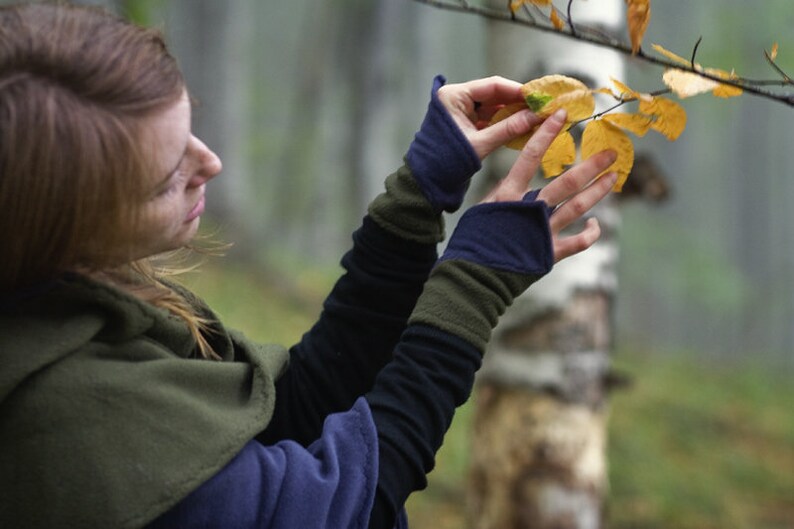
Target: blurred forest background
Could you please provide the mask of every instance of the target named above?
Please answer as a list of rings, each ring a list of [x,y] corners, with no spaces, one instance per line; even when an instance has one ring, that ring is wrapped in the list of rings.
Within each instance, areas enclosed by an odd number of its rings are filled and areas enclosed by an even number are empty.
[[[620,284],[616,307],[617,362],[635,378],[634,387],[614,397],[610,452],[612,489],[610,516],[614,527],[731,528],[794,529],[794,224],[794,107],[746,95],[729,101],[702,96],[683,101],[689,117],[686,133],[674,144],[650,135],[635,142],[636,150],[650,153],[671,183],[672,198],[660,206],[622,205]],[[317,313],[324,291],[339,272],[338,261],[367,206],[387,174],[397,168],[425,112],[432,76],[443,72],[452,83],[493,74],[484,58],[485,20],[441,11],[406,0],[338,0],[334,2],[235,0],[96,0],[141,22],[163,28],[199,104],[194,113],[194,131],[224,159],[224,174],[209,185],[206,225],[219,239],[235,244],[224,259],[212,259],[192,281],[233,324],[266,341],[294,341]],[[658,43],[686,58],[701,35],[698,61],[755,79],[775,78],[762,52],[779,42],[778,65],[794,75],[794,6],[790,0],[766,0],[752,5],[744,0],[656,0],[645,43]],[[416,527],[458,527],[462,523],[460,482],[465,476],[468,414],[464,407],[449,437],[426,495],[410,504]],[[627,58],[625,81],[640,92],[662,89],[660,68]],[[554,54],[553,46],[536,53]]]
[[[194,119],[196,132],[224,159],[225,173],[211,184],[209,207],[222,239],[236,244],[230,256],[267,265],[261,269],[290,278],[298,268],[333,269],[370,200],[380,189],[383,178],[397,167],[423,116],[433,74],[444,73],[452,83],[498,73],[488,70],[483,53],[484,21],[472,16],[444,12],[406,0],[346,0],[317,4],[303,0],[264,2],[253,0],[93,0],[108,5],[142,22],[164,28],[199,103]],[[720,360],[751,355],[754,361],[794,368],[794,209],[789,202],[794,198],[794,108],[746,95],[729,101],[702,96],[683,101],[689,116],[687,130],[675,144],[651,135],[636,142],[637,150],[650,152],[671,183],[673,196],[664,206],[629,205],[623,212],[622,251],[617,330],[622,342],[652,349],[685,349]],[[698,2],[667,0],[653,2],[653,17],[645,39],[688,57],[698,37],[704,37],[697,56],[700,62],[758,79],[776,77],[763,58],[763,50],[780,43],[779,65],[794,72],[794,8],[789,0],[767,0],[751,7],[741,0]],[[626,81],[638,90],[661,89],[660,68],[628,59]],[[554,54],[553,47],[537,53]]]

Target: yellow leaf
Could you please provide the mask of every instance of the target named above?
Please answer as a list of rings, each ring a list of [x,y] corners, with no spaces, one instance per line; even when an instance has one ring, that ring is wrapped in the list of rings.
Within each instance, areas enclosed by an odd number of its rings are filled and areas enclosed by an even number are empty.
[[[626,0],[627,6],[627,24],[629,29],[629,33],[632,46],[632,53],[636,54],[639,50],[651,16],[650,0]]]
[[[773,61],[776,59],[778,52],[778,43],[773,43],[771,50],[770,55],[771,60]]]
[[[539,115],[546,117],[552,114],[558,109],[563,108],[567,111],[567,122],[571,123],[591,117],[595,109],[595,101],[591,91],[588,89],[583,90],[577,90],[557,96],[544,106]]]
[[[591,116],[595,108],[595,101],[591,92],[585,84],[577,79],[561,75],[549,75],[530,81],[522,86],[521,90],[529,107],[541,117],[547,117],[560,108],[565,108],[568,113],[568,121],[572,122],[581,120]]]
[[[712,91],[719,87],[719,83],[710,79],[701,76],[696,73],[675,69],[667,69],[663,75],[663,80],[666,86],[672,90],[678,97],[685,98]]]
[[[551,0],[512,0],[510,4],[510,9],[514,14],[522,5],[529,4],[545,7],[551,4]]]
[[[557,30],[561,30],[565,27],[565,23],[563,21],[559,16],[556,9],[552,7],[550,18],[552,24]]]
[[[564,166],[573,164],[576,157],[576,150],[574,140],[571,134],[567,131],[563,131],[554,140],[542,158],[542,167],[545,178],[550,178],[561,174],[564,170]]]
[[[673,61],[683,65],[691,66],[691,61],[683,58],[657,44],[652,44],[652,48],[659,53],[669,59]]]
[[[714,96],[726,98],[740,96],[744,91],[740,88],[718,82],[702,76],[697,73],[674,69],[667,69],[663,75],[663,81],[678,97],[685,98],[708,92],[712,92]],[[724,79],[735,79],[739,78],[735,74],[712,68],[708,68],[703,70],[710,75]]]
[[[619,98],[619,96],[613,92],[611,88],[602,87],[591,91],[595,94],[600,94],[609,95],[616,98]]]
[[[721,83],[716,83],[717,85],[712,92],[714,96],[725,98],[735,97],[740,95],[744,92],[741,88]],[[722,79],[733,80],[738,79],[738,76],[733,72],[728,72],[718,69],[708,68],[704,71],[709,74]]]
[[[631,132],[640,137],[644,136],[650,128],[653,122],[652,118],[646,115],[639,114],[619,113],[611,113],[603,116],[603,120],[608,122],[620,128]]]
[[[639,107],[639,111],[654,118],[651,128],[661,133],[671,141],[676,140],[685,129],[687,118],[686,112],[681,105],[671,100],[660,97],[655,97],[650,101],[640,101]]]
[[[614,191],[620,191],[628,177],[634,162],[634,150],[633,145],[629,137],[617,127],[603,120],[595,120],[588,123],[583,132],[581,148],[582,158],[586,159],[606,149],[614,150],[617,154],[617,159],[604,173],[614,171],[618,173],[618,179],[613,188]]]
[[[637,93],[626,85],[617,79],[611,78],[613,84],[617,89],[621,97],[628,96],[632,98],[637,98]]]
[[[490,125],[502,120],[519,111],[527,108],[526,104],[522,103],[514,103],[516,104],[507,105],[498,110],[492,117],[489,124]],[[532,134],[531,132],[516,138],[515,138],[506,144],[506,147],[517,150],[521,150]]]

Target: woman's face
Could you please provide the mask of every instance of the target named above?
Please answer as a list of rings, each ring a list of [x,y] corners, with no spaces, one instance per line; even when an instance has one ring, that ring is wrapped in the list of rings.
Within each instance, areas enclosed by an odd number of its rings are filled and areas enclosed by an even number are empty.
[[[140,234],[135,250],[135,258],[141,258],[181,247],[190,241],[197,232],[201,215],[204,211],[205,197],[205,184],[222,170],[222,164],[217,155],[191,133],[191,105],[186,91],[177,102],[163,111],[147,119],[144,123],[144,138],[150,143],[146,146],[152,154],[157,170],[152,183],[153,191],[143,210]]]

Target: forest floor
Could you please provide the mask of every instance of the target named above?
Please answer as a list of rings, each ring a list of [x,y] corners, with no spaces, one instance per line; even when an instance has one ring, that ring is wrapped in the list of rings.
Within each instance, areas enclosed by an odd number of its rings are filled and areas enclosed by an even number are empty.
[[[794,529],[794,389],[792,368],[777,370],[756,366],[750,353],[745,362],[699,362],[691,355],[620,349],[615,357],[615,367],[633,379],[631,387],[613,394],[610,401],[608,529]],[[229,325],[243,330],[255,339],[286,344],[294,343],[316,318],[320,306],[288,299],[279,288],[227,263],[223,275],[212,265],[186,281],[204,297]],[[466,527],[465,492],[471,412],[469,403],[459,410],[438,457],[436,469],[430,474],[428,489],[409,498],[408,509],[412,529],[462,529]],[[307,273],[298,276],[295,286],[307,293],[306,299],[318,299],[329,284],[327,277]]]

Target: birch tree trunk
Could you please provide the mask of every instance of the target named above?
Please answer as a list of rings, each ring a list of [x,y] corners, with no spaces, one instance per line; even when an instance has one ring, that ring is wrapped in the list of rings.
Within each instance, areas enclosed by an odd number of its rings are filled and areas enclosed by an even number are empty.
[[[607,202],[594,212],[602,224],[602,239],[590,250],[560,263],[554,271],[517,299],[496,329],[478,381],[468,505],[473,509],[471,521],[476,529],[595,529],[603,526],[603,507],[607,486],[606,444],[607,398],[604,381],[609,368],[618,249],[615,234],[619,218],[614,204]],[[609,77],[623,78],[621,59],[614,53],[557,37],[492,23],[488,39],[489,70],[493,73],[524,81],[554,72],[582,79],[588,86],[609,86]],[[622,19],[622,0],[574,3],[574,22],[613,27]],[[514,156],[496,158],[490,168],[497,176],[505,175]]]

